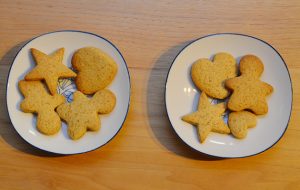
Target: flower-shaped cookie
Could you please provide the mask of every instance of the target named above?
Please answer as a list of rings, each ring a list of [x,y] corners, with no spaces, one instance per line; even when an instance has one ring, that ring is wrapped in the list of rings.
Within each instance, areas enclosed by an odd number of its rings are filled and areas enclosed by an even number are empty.
[[[257,122],[256,117],[256,115],[250,112],[246,111],[241,111],[239,112],[232,112],[229,114],[228,123],[232,134],[237,138],[241,139],[246,137],[247,136],[248,128],[250,128],[255,127]]]
[[[92,98],[89,98],[79,91],[76,91],[73,95],[73,102],[60,105],[57,109],[57,112],[61,118],[67,122],[68,126],[68,133],[70,137],[74,140],[78,139],[84,135],[87,130],[95,131],[99,130],[100,126],[100,118],[98,114],[106,114],[110,112],[114,109],[116,102],[116,98],[114,94],[110,91],[105,89],[97,92]]]

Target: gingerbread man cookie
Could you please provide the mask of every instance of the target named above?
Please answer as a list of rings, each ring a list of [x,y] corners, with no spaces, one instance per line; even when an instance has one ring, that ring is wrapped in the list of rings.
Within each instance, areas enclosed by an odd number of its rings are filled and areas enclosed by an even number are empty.
[[[263,72],[264,68],[262,61],[257,57],[253,55],[247,55],[241,58],[240,65],[240,70],[241,76],[235,78],[229,79],[225,82],[226,87],[232,90],[233,92],[228,102],[228,109],[235,111],[239,111],[247,109],[252,111],[256,114],[266,114],[268,111],[268,106],[266,101],[266,97],[273,92],[273,87],[265,82],[260,81],[260,77]]]
[[[19,88],[22,94],[24,95],[25,99],[21,102],[20,107],[22,111],[29,113],[37,113],[37,129],[42,133],[48,135],[52,135],[56,133],[60,130],[61,126],[61,122],[60,118],[56,112],[55,113],[55,108],[59,105],[65,102],[64,96],[56,94],[52,96],[49,94],[41,81],[19,81]]]

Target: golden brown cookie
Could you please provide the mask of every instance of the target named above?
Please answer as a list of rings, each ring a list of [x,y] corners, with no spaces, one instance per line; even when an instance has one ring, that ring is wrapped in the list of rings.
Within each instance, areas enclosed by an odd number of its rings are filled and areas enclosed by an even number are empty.
[[[214,105],[210,104],[209,100],[204,92],[202,92],[199,101],[198,105],[198,109],[196,112],[186,115],[182,117],[182,120],[191,124],[197,126],[198,131],[198,135],[201,143],[203,143],[208,135],[210,131],[226,134],[230,133],[230,130],[223,120],[222,117],[225,111],[225,104],[223,103],[218,104]]]
[[[194,83],[200,90],[204,92],[209,96],[213,98],[223,99],[227,97],[229,94],[228,90],[224,87],[224,83],[226,79],[232,78],[237,75],[237,67],[236,62],[232,55],[225,53],[219,53],[214,56],[212,63],[209,59],[200,59],[192,65],[191,74],[192,79]]]
[[[232,112],[229,114],[228,123],[231,133],[237,138],[241,139],[246,137],[247,135],[248,128],[251,128],[256,126],[257,122],[256,115],[250,112],[246,111],[242,111],[238,112]]]
[[[37,65],[34,69],[29,72],[25,77],[25,80],[45,80],[46,83],[51,94],[53,95],[57,93],[57,87],[58,79],[61,78],[75,77],[77,75],[73,71],[63,64],[62,65],[64,50],[64,48],[61,48],[52,54],[51,55],[47,55],[37,49],[31,48],[31,52],[34,59]]]
[[[98,91],[103,89],[110,84],[113,80],[118,70],[117,65],[113,59],[108,55],[100,50],[94,47],[85,47],[80,49],[75,52],[72,58],[72,64],[73,68],[77,70],[78,74],[75,80],[78,90],[86,94],[93,94]]]
[[[61,118],[67,122],[68,126],[68,133],[72,140],[76,140],[83,136],[87,130],[95,131],[99,130],[100,126],[100,118],[98,114],[106,114],[112,111],[115,106],[116,100],[115,95],[110,91],[105,89],[97,92],[91,99],[87,97],[79,91],[76,91],[73,95],[73,103],[66,103],[61,105],[57,108],[57,112]]]
[[[228,102],[228,108],[233,111],[239,111],[243,110],[248,109],[252,111],[256,114],[266,114],[268,111],[268,106],[266,101],[266,97],[273,92],[273,87],[265,82],[260,81],[259,77],[260,77],[264,69],[262,61],[257,57],[253,55],[247,55],[241,58],[240,64],[240,68],[241,76],[235,78],[229,79],[225,82],[226,87],[232,90],[233,92]]]
[[[20,106],[21,110],[27,113],[37,113],[37,129],[42,133],[48,135],[52,135],[56,133],[60,130],[61,126],[61,122],[60,118],[56,112],[55,113],[55,108],[59,105],[65,102],[64,96],[56,94],[52,96],[49,94],[41,81],[19,81],[19,88],[22,94],[24,95],[25,99],[21,102]]]

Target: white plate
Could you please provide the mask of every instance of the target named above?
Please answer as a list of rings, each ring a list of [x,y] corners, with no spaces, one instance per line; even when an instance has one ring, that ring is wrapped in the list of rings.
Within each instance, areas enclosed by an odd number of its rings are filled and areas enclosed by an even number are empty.
[[[33,39],[23,46],[16,56],[10,70],[7,86],[7,104],[9,116],[14,127],[21,137],[33,146],[46,151],[62,154],[72,154],[81,153],[93,150],[102,146],[109,142],[118,132],[121,128],[128,112],[130,97],[130,78],[127,66],[125,61],[118,49],[109,41],[97,35],[90,33],[78,31],[58,31],[41,35]],[[101,129],[97,132],[87,132],[80,140],[74,141],[69,138],[67,134],[67,128],[65,123],[63,123],[61,132],[53,136],[47,136],[38,132],[35,125],[35,115],[20,111],[19,106],[23,98],[18,89],[18,81],[24,78],[26,73],[36,65],[31,57],[30,48],[35,48],[49,54],[61,47],[65,47],[65,51],[63,63],[71,68],[71,59],[74,52],[78,49],[87,46],[93,46],[99,48],[111,56],[116,62],[118,66],[118,72],[114,80],[107,88],[111,90],[116,95],[117,101],[115,108],[109,115],[101,115]],[[59,91],[66,96],[75,91],[75,87],[70,80],[67,80],[65,85],[62,81]]]
[[[177,134],[187,145],[200,152],[213,156],[230,158],[251,156],[262,152],[273,146],[282,136],[287,128],[291,112],[292,104],[292,86],[290,76],[286,64],[278,52],[269,44],[257,38],[245,35],[225,33],[226,34],[214,34],[200,38],[186,46],[176,57],[169,71],[166,83],[166,88],[165,99],[168,116],[173,128]],[[264,64],[265,71],[260,79],[274,86],[274,91],[268,98],[269,112],[267,115],[259,117],[257,126],[248,130],[248,135],[244,140],[239,140],[230,135],[225,135],[214,133],[210,133],[204,144],[200,144],[196,132],[196,128],[181,120],[181,116],[195,111],[196,109],[200,92],[194,86],[190,76],[190,69],[193,62],[200,58],[212,58],[217,52],[226,52],[230,53],[239,61],[240,57],[246,54],[254,54],[261,58]]]

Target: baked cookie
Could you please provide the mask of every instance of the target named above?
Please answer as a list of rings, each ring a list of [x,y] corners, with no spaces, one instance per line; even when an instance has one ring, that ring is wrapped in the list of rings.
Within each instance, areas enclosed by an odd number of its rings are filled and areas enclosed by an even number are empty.
[[[86,94],[93,94],[98,91],[103,89],[111,83],[115,76],[118,70],[117,65],[113,59],[108,55],[100,50],[94,47],[85,47],[80,49],[75,52],[72,58],[72,64],[73,68],[77,70],[78,74],[75,80],[78,90]]]
[[[65,78],[74,77],[77,75],[73,71],[63,64],[62,65],[64,50],[64,48],[61,48],[52,54],[51,55],[47,55],[37,49],[31,48],[31,52],[34,59],[37,65],[34,69],[29,72],[25,77],[25,80],[45,80],[45,81],[50,92],[53,95],[57,93],[57,87],[58,79],[61,78]]]
[[[231,133],[237,138],[241,139],[246,137],[247,135],[248,128],[251,128],[256,126],[257,122],[256,115],[250,112],[246,111],[242,111],[238,112],[232,112],[229,114],[228,123]]]
[[[208,135],[210,131],[226,134],[230,133],[230,129],[228,127],[224,122],[222,118],[222,116],[224,113],[226,108],[224,103],[220,103],[215,105],[210,104],[209,100],[204,92],[202,92],[199,101],[198,105],[198,109],[196,112],[186,115],[182,117],[182,120],[191,124],[197,126],[198,131],[198,135],[201,143],[203,143]]]
[[[67,122],[68,126],[68,133],[72,140],[76,140],[83,136],[87,130],[95,131],[99,130],[100,126],[100,118],[98,114],[106,114],[112,111],[115,106],[116,100],[115,95],[110,91],[105,89],[97,92],[91,99],[87,97],[79,91],[76,91],[73,95],[73,103],[66,103],[61,105],[57,108],[57,112],[61,118]]]
[[[243,110],[248,109],[252,111],[256,114],[266,114],[268,111],[268,106],[266,101],[266,97],[273,92],[273,87],[265,82],[260,81],[259,77],[260,77],[264,69],[262,61],[257,57],[253,55],[247,55],[243,56],[240,62],[240,70],[241,76],[235,78],[229,79],[225,82],[226,87],[232,90],[233,92],[228,102],[228,108],[233,111],[239,111]]]
[[[214,57],[212,62],[208,59],[200,59],[193,64],[191,70],[191,76],[194,83],[201,91],[206,93],[209,96],[213,98],[222,99],[226,98],[229,94],[228,90],[225,88],[224,84],[225,80],[237,76],[237,67],[236,62],[233,56],[227,53],[217,53]]]
[[[47,90],[41,81],[20,81],[18,84],[21,92],[25,98],[21,103],[20,107],[23,112],[30,113],[37,113],[37,120],[36,124],[38,131],[44,134],[48,135],[52,135],[56,133],[60,130],[61,126],[61,122],[60,118],[56,112],[55,113],[55,108],[59,105],[65,102],[64,96],[56,94],[52,96],[52,95],[48,94]]]

